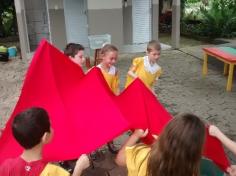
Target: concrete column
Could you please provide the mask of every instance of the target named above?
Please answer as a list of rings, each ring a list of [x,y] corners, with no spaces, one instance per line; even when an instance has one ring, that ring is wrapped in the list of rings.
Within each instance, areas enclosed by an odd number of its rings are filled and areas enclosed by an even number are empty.
[[[157,40],[159,39],[159,0],[153,0],[152,9],[152,39]]]
[[[28,40],[27,29],[26,23],[25,12],[24,0],[14,0],[16,12],[17,19],[18,29],[20,44],[21,54],[21,58],[26,59],[27,59],[27,53],[29,53],[30,52]]]
[[[172,47],[175,48],[179,48],[180,42],[180,0],[173,0],[172,7],[172,28],[171,39]]]

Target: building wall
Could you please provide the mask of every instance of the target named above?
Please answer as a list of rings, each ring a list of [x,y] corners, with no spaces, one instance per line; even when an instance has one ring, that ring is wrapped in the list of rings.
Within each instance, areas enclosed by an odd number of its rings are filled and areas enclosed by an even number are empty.
[[[66,37],[65,20],[64,13],[63,0],[48,0],[49,16],[50,29],[52,42],[56,47],[63,50],[67,42]]]
[[[128,0],[126,6],[123,6],[123,23],[124,39],[124,44],[131,44],[133,40],[132,35],[133,37],[132,32],[133,34],[132,29],[133,31],[132,24],[132,0]]]
[[[89,35],[95,35],[106,34],[106,33],[111,35],[111,39],[113,44],[117,46],[118,48],[122,46],[123,44],[123,18],[122,1],[120,0],[98,0],[100,1],[94,0],[88,0],[88,29]]]
[[[39,1],[35,0],[24,0],[26,14],[26,18],[28,31],[28,35],[30,47],[30,50],[33,51],[37,48],[38,44],[41,40],[43,38],[49,39],[49,31],[48,18],[46,5],[46,1],[44,0]]]
[[[121,9],[122,7],[122,1],[120,0],[87,0],[88,4],[88,9],[95,9],[99,10],[100,8],[100,10],[105,9],[118,9],[116,8]]]
[[[132,0],[127,0],[127,7],[123,6],[123,15],[124,30],[123,28],[124,34],[124,44],[132,44],[133,42],[132,35],[133,37],[133,33],[132,16]],[[159,22],[159,17],[158,19],[159,13],[159,0],[153,0],[152,3],[152,39],[158,40],[159,26],[158,28]]]

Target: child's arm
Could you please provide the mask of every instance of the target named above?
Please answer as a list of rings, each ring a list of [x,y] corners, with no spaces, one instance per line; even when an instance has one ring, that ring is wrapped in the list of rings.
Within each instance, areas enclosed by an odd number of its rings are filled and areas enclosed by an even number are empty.
[[[138,77],[134,72],[132,68],[128,71],[128,75],[135,79]]]
[[[227,172],[228,172],[230,176],[236,176],[236,165],[231,165],[228,169],[227,167]]]
[[[214,126],[215,125],[210,125],[209,129],[209,133],[210,135],[215,137],[219,139],[223,144],[224,145],[232,152],[236,155],[236,142],[235,142],[230,139],[219,130],[218,127]]]
[[[117,165],[122,166],[126,166],[126,158],[125,151],[126,147],[130,147],[135,145],[138,141],[140,138],[144,137],[148,134],[148,130],[143,131],[142,129],[138,129],[133,132],[133,133],[127,140],[119,151],[116,157],[115,161]]]
[[[139,75],[135,74],[135,72],[137,68],[137,66],[138,68],[141,62],[142,62],[143,58],[141,57],[142,58],[137,58],[133,59],[132,64],[127,74],[134,79],[138,78],[138,76]]]
[[[72,176],[81,176],[82,173],[84,169],[88,168],[90,164],[88,156],[84,154],[82,154],[78,160],[77,160],[75,168],[73,173]]]

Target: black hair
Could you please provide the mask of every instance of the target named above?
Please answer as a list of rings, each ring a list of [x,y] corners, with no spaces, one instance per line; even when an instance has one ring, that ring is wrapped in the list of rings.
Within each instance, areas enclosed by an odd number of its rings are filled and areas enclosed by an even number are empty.
[[[28,109],[27,109],[16,115],[13,121],[12,125],[12,129],[13,135],[17,141],[22,147],[26,149],[30,149],[40,143],[41,139],[45,133],[46,132],[50,132],[50,123],[48,114],[43,108],[33,107]]]
[[[84,50],[84,47],[80,44],[72,43],[68,43],[70,44],[67,44],[64,50],[64,54],[68,56],[74,57],[78,52],[78,51],[83,50]]]

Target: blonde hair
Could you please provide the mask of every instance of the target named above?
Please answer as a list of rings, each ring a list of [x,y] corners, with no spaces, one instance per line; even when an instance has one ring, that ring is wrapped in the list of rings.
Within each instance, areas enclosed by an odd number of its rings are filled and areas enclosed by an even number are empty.
[[[103,46],[100,52],[101,55],[105,55],[106,53],[111,51],[114,52],[114,51],[117,52],[118,52],[118,51],[117,47],[111,44],[107,44]]]
[[[149,42],[147,46],[147,52],[150,52],[154,50],[160,51],[161,50],[161,46],[160,42],[156,41],[157,40],[153,40],[149,41]]]

